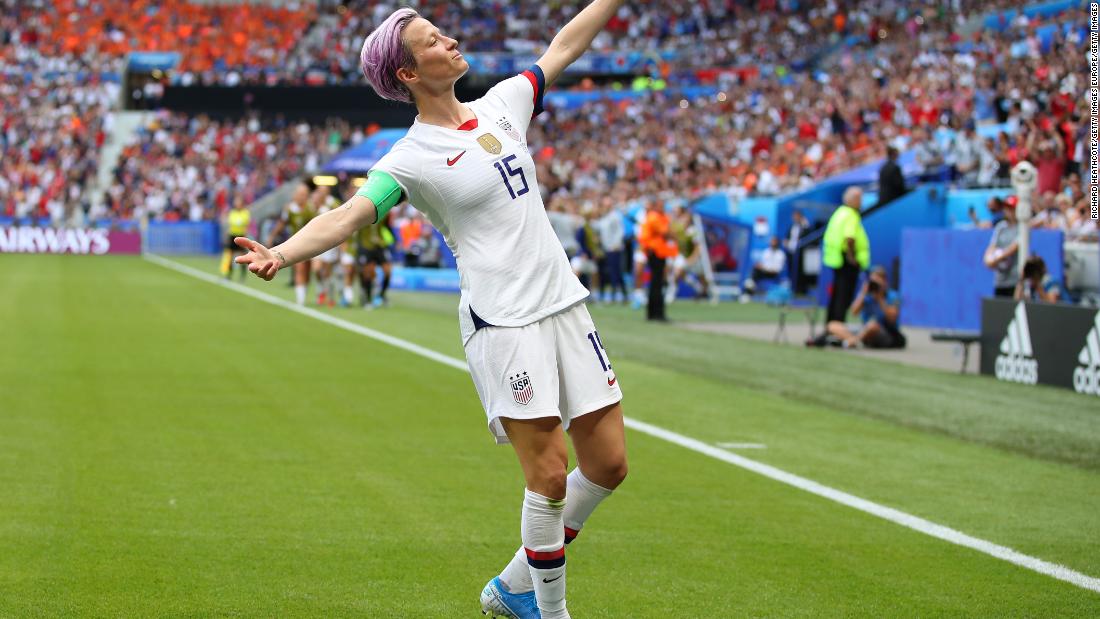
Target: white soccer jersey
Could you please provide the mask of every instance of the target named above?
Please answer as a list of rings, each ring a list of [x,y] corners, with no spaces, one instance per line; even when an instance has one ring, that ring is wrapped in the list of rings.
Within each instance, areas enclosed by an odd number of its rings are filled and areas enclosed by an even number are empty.
[[[481,324],[512,327],[528,325],[572,306],[589,295],[572,271],[565,253],[548,220],[535,176],[535,167],[526,142],[526,131],[533,116],[540,112],[544,83],[541,69],[536,67],[496,84],[484,97],[466,104],[477,115],[477,126],[473,130],[451,129],[415,121],[408,133],[371,169],[385,171],[396,179],[410,203],[425,214],[444,236],[458,263],[461,293],[459,309],[460,329],[464,345]]]

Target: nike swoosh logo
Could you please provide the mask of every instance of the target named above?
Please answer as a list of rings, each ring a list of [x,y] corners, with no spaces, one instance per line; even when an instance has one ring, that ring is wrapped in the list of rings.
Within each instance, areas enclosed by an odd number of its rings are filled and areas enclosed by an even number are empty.
[[[607,379],[607,383],[609,387],[611,387],[615,385],[617,381],[617,377],[613,377],[615,378],[611,378]]]
[[[563,575],[559,575],[559,576],[553,579],[545,579],[544,577],[543,582],[546,583],[550,583],[562,578]]]
[[[452,159],[448,158],[447,160],[447,164],[448,166],[452,166],[464,155],[466,151],[462,151],[462,153],[461,153]]]

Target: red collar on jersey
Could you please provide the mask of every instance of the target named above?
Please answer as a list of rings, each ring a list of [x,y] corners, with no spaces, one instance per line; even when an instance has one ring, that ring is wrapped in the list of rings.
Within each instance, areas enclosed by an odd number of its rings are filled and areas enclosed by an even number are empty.
[[[465,122],[456,129],[462,131],[472,131],[478,127],[478,120],[475,116],[475,118]]]

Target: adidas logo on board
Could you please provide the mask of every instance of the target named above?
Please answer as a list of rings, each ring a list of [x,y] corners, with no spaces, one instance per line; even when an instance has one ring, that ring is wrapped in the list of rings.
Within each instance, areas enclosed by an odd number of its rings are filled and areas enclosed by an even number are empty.
[[[1094,395],[1100,395],[1100,311],[1096,315],[1093,327],[1086,336],[1085,344],[1079,353],[1078,360],[1081,366],[1074,369],[1073,380],[1074,389],[1079,393]]]
[[[1006,335],[1000,345],[1000,354],[996,357],[995,366],[995,376],[1001,380],[1026,384],[1036,384],[1038,379],[1038,363],[1033,357],[1033,352],[1028,321],[1024,302],[1019,302],[1016,307],[1015,314],[1008,326]]]

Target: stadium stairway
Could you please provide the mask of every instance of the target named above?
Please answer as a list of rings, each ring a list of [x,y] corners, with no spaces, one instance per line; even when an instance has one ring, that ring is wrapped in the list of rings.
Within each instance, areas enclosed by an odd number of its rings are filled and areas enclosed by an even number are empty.
[[[113,171],[118,163],[123,148],[134,136],[140,127],[153,118],[153,112],[117,110],[113,112],[114,118],[109,134],[106,138],[103,149],[100,155],[93,196],[102,196],[110,185]]]

